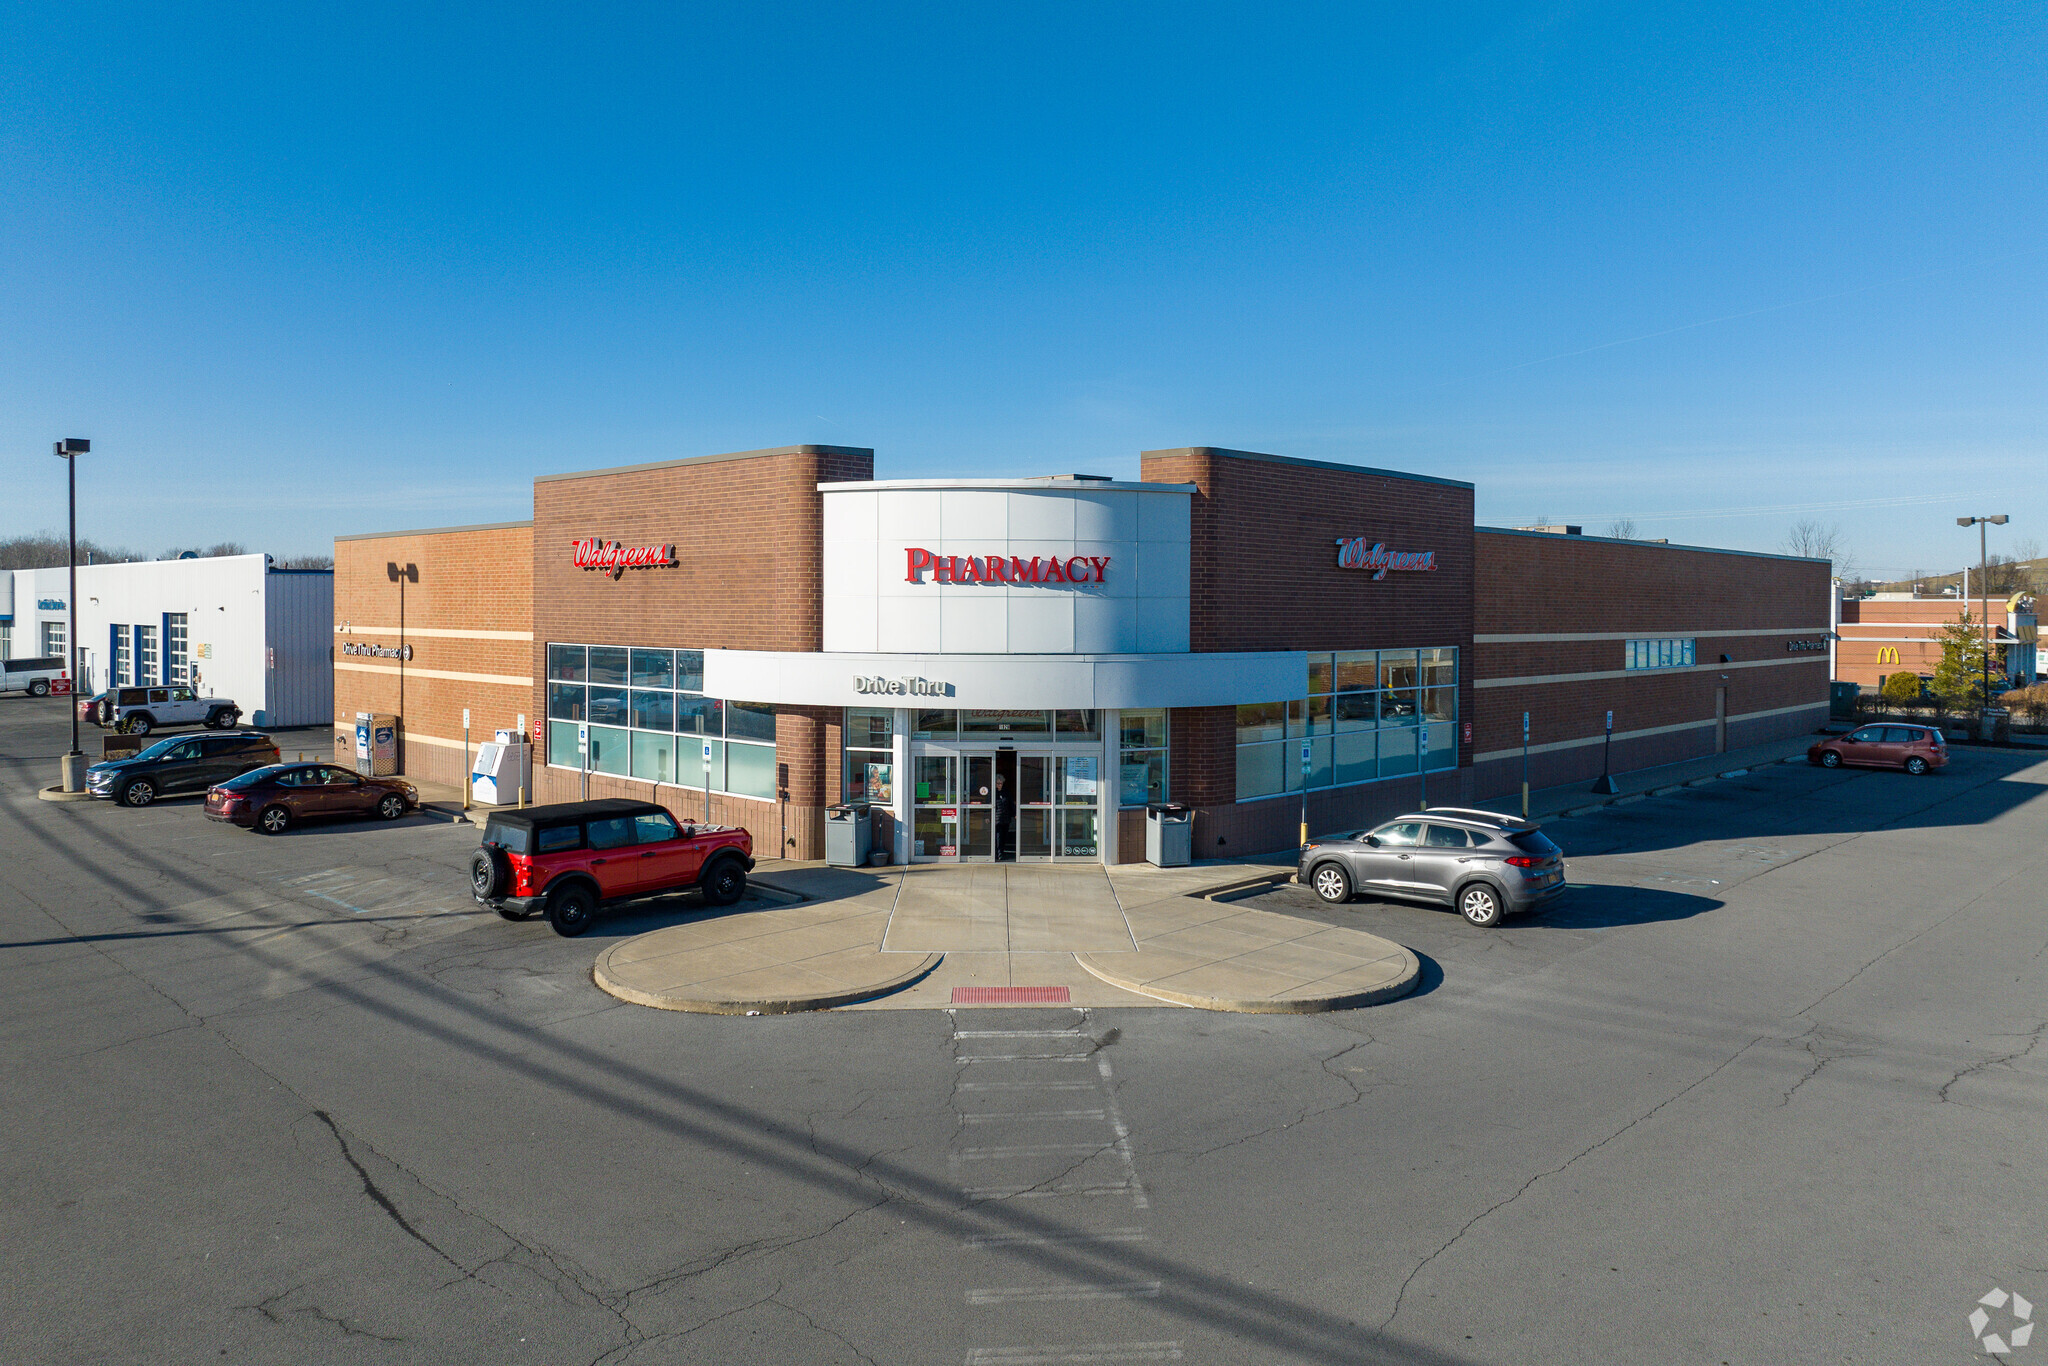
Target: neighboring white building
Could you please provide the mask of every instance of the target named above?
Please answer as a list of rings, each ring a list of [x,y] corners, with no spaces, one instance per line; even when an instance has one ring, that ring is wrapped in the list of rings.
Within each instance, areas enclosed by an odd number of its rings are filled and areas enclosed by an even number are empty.
[[[327,570],[280,570],[269,566],[267,555],[249,555],[78,566],[79,687],[95,691],[113,685],[192,683],[202,696],[232,697],[243,709],[245,724],[269,727],[332,724],[333,575]],[[0,571],[0,658],[65,655],[70,571],[57,568]]]

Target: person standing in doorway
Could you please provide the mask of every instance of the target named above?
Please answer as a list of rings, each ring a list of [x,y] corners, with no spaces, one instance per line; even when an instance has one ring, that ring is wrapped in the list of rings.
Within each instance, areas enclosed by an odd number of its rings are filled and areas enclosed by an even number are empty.
[[[1007,789],[1004,776],[999,772],[994,779],[995,789],[992,801],[995,837],[995,856],[998,861],[1015,858],[1011,840],[1014,809],[1013,799]]]

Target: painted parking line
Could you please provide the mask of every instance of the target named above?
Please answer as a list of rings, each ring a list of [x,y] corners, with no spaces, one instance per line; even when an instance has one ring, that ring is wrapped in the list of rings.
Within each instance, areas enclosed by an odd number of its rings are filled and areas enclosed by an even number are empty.
[[[1150,1361],[1180,1361],[1183,1355],[1179,1341],[1090,1344],[1043,1344],[1024,1346],[970,1349],[965,1359],[967,1366],[1068,1366],[1072,1364]]]
[[[971,1306],[1036,1303],[1076,1302],[1094,1300],[1155,1298],[1160,1294],[1161,1282],[1156,1281],[972,1289],[966,1292],[966,1302]]]

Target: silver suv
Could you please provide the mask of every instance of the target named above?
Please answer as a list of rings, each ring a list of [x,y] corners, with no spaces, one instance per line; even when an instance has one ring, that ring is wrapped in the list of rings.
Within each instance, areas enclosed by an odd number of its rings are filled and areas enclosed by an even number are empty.
[[[199,723],[214,729],[232,729],[242,714],[233,699],[213,697],[200,698],[188,685],[115,687],[99,702],[97,723],[127,734],[147,734],[164,726]]]
[[[1489,929],[1508,915],[1534,911],[1563,892],[1566,885],[1562,852],[1533,822],[1486,811],[1457,808],[1437,808],[1405,815],[1374,828],[1316,838],[1302,849],[1296,878],[1326,902],[1342,904],[1359,892],[1454,905],[1471,924]]]

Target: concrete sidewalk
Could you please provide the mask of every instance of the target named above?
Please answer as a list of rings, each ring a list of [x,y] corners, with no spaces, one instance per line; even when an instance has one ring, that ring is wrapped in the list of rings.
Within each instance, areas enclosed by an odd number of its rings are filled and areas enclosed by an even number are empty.
[[[1537,820],[1573,815],[1608,805],[1623,804],[1683,787],[1741,774],[1753,769],[1794,759],[1802,760],[1819,735],[1808,734],[1664,765],[1615,774],[1615,794],[1594,793],[1591,781],[1532,790],[1528,815]],[[1512,815],[1523,813],[1519,793],[1476,802],[1474,808]]]
[[[1406,948],[1372,935],[1202,898],[1201,892],[1256,877],[1269,884],[1292,873],[1292,857],[1279,864],[1206,864],[1187,869],[1009,864],[864,870],[764,864],[754,874],[758,888],[805,900],[766,911],[706,914],[611,946],[598,958],[593,977],[606,992],[646,1006],[711,1013],[780,1013],[836,1006],[897,1009],[987,1005],[1182,1005],[1236,1012],[1303,1013],[1369,1004],[1404,995],[1419,979],[1419,961]]]

